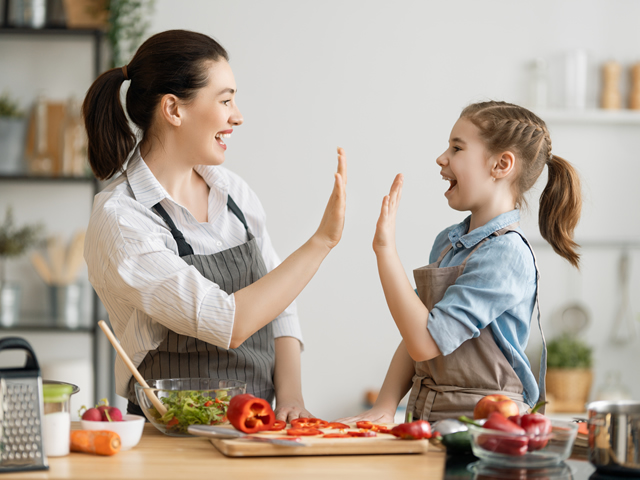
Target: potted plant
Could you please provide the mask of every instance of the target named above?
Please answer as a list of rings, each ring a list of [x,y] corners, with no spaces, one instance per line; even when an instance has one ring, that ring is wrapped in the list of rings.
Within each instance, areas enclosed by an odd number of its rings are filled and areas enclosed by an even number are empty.
[[[18,228],[14,226],[12,207],[8,207],[4,222],[0,226],[0,324],[5,327],[13,325],[17,320],[19,316],[20,298],[20,286],[17,284],[9,283],[6,279],[6,264],[9,259],[17,257],[23,254],[38,241],[42,227],[39,225],[29,225]]]
[[[18,107],[18,102],[6,92],[0,95],[0,174],[16,174],[24,171],[24,164],[23,160],[25,143],[27,128],[27,123],[25,115]]]
[[[593,379],[592,366],[592,348],[582,340],[568,334],[564,334],[548,342],[547,348],[547,367],[546,386],[549,399],[549,410],[559,412],[583,412],[588,401]]]

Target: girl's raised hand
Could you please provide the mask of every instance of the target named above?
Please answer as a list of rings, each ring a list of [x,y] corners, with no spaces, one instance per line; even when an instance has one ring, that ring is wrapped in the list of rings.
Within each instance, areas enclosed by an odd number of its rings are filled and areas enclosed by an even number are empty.
[[[396,216],[400,201],[402,192],[403,178],[403,174],[398,174],[395,178],[391,187],[389,194],[384,197],[379,218],[376,226],[376,230],[373,242],[373,248],[376,254],[381,252],[388,248],[395,248],[395,232]]]
[[[338,147],[338,168],[335,177],[333,190],[327,205],[319,227],[314,236],[325,244],[331,249],[337,245],[341,238],[344,225],[346,205],[347,162],[344,149]]]

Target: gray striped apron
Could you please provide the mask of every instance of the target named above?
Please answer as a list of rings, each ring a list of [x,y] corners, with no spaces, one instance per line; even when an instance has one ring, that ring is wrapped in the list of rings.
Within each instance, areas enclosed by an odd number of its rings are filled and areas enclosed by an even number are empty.
[[[462,415],[472,417],[475,404],[484,396],[492,394],[501,394],[509,397],[518,404],[520,412],[524,413],[529,407],[524,401],[522,383],[512,367],[496,343],[490,328],[483,328],[478,337],[467,340],[449,355],[441,355],[433,359],[415,363],[415,374],[413,378],[413,385],[407,405],[407,418],[410,411],[414,420],[420,419],[432,421],[448,418],[456,418]],[[453,246],[447,245],[436,262],[414,270],[414,276],[418,293],[422,301],[429,310],[442,299],[448,287],[454,284],[456,280],[463,272],[469,258],[490,236],[478,243],[461,265],[450,267],[439,267],[442,260]],[[539,271],[533,250],[526,238],[513,229],[517,223],[492,233],[492,237],[512,232],[520,235],[533,254],[536,271],[536,297],[535,304],[538,314],[538,324],[542,337],[543,347],[539,382],[540,394],[539,401],[545,401],[546,344],[540,323],[540,314],[538,298],[539,284]]]
[[[271,322],[251,336],[236,349],[224,349],[195,338],[179,334],[169,330],[167,336],[155,350],[148,352],[138,368],[144,379],[198,377],[241,380],[247,383],[247,392],[271,402],[274,398],[273,376],[275,363],[275,350],[274,337]],[[153,207],[167,223],[178,246],[180,257],[188,264],[196,268],[201,275],[215,283],[227,293],[231,294],[253,283],[267,273],[261,252],[241,210],[229,195],[227,206],[243,224],[248,236],[248,242],[214,254],[204,255],[196,255],[163,207],[158,203]],[[135,380],[132,376],[129,385],[129,407],[133,407],[131,403],[137,404],[134,390]]]

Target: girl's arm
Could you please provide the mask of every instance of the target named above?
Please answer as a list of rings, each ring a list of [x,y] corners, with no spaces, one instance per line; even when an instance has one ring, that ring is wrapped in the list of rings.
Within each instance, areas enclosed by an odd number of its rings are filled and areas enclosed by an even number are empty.
[[[334,188],[317,231],[306,243],[283,261],[279,266],[257,281],[235,293],[235,313],[230,348],[236,348],[254,333],[277,317],[299,294],[315,274],[324,259],[341,238],[344,222],[346,203],[346,157],[343,149],[338,148],[338,170],[335,175]]]
[[[381,389],[374,406],[369,410],[359,415],[338,420],[345,423],[351,423],[368,420],[377,423],[393,423],[396,411],[399,403],[410,388],[412,383],[412,379],[415,371],[414,362],[409,355],[405,346],[402,340],[393,357]]]
[[[401,196],[403,179],[402,174],[398,174],[393,182],[389,195],[384,197],[373,243],[373,248],[376,255],[380,279],[389,309],[403,338],[408,352],[412,359],[416,361],[422,361],[431,359],[441,354],[438,346],[433,339],[427,328],[429,311],[416,294],[407,277],[396,250],[395,237],[395,227],[396,215]]]
[[[301,383],[300,353],[300,343],[295,337],[280,337],[275,339],[275,362],[274,381],[276,400],[276,419],[288,422],[299,417],[313,417],[305,408],[302,394]]]

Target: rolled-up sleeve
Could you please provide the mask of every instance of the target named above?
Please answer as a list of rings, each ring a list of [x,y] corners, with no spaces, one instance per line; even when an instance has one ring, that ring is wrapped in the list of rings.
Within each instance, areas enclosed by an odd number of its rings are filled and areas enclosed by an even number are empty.
[[[518,235],[502,235],[488,240],[474,253],[470,256],[463,273],[446,291],[443,297],[430,312],[427,328],[443,355],[448,355],[457,349],[466,340],[478,337],[481,329],[485,328],[505,312],[522,302],[530,284],[535,281],[535,269],[529,248],[524,244]],[[526,330],[529,326],[524,324],[515,328]]]

